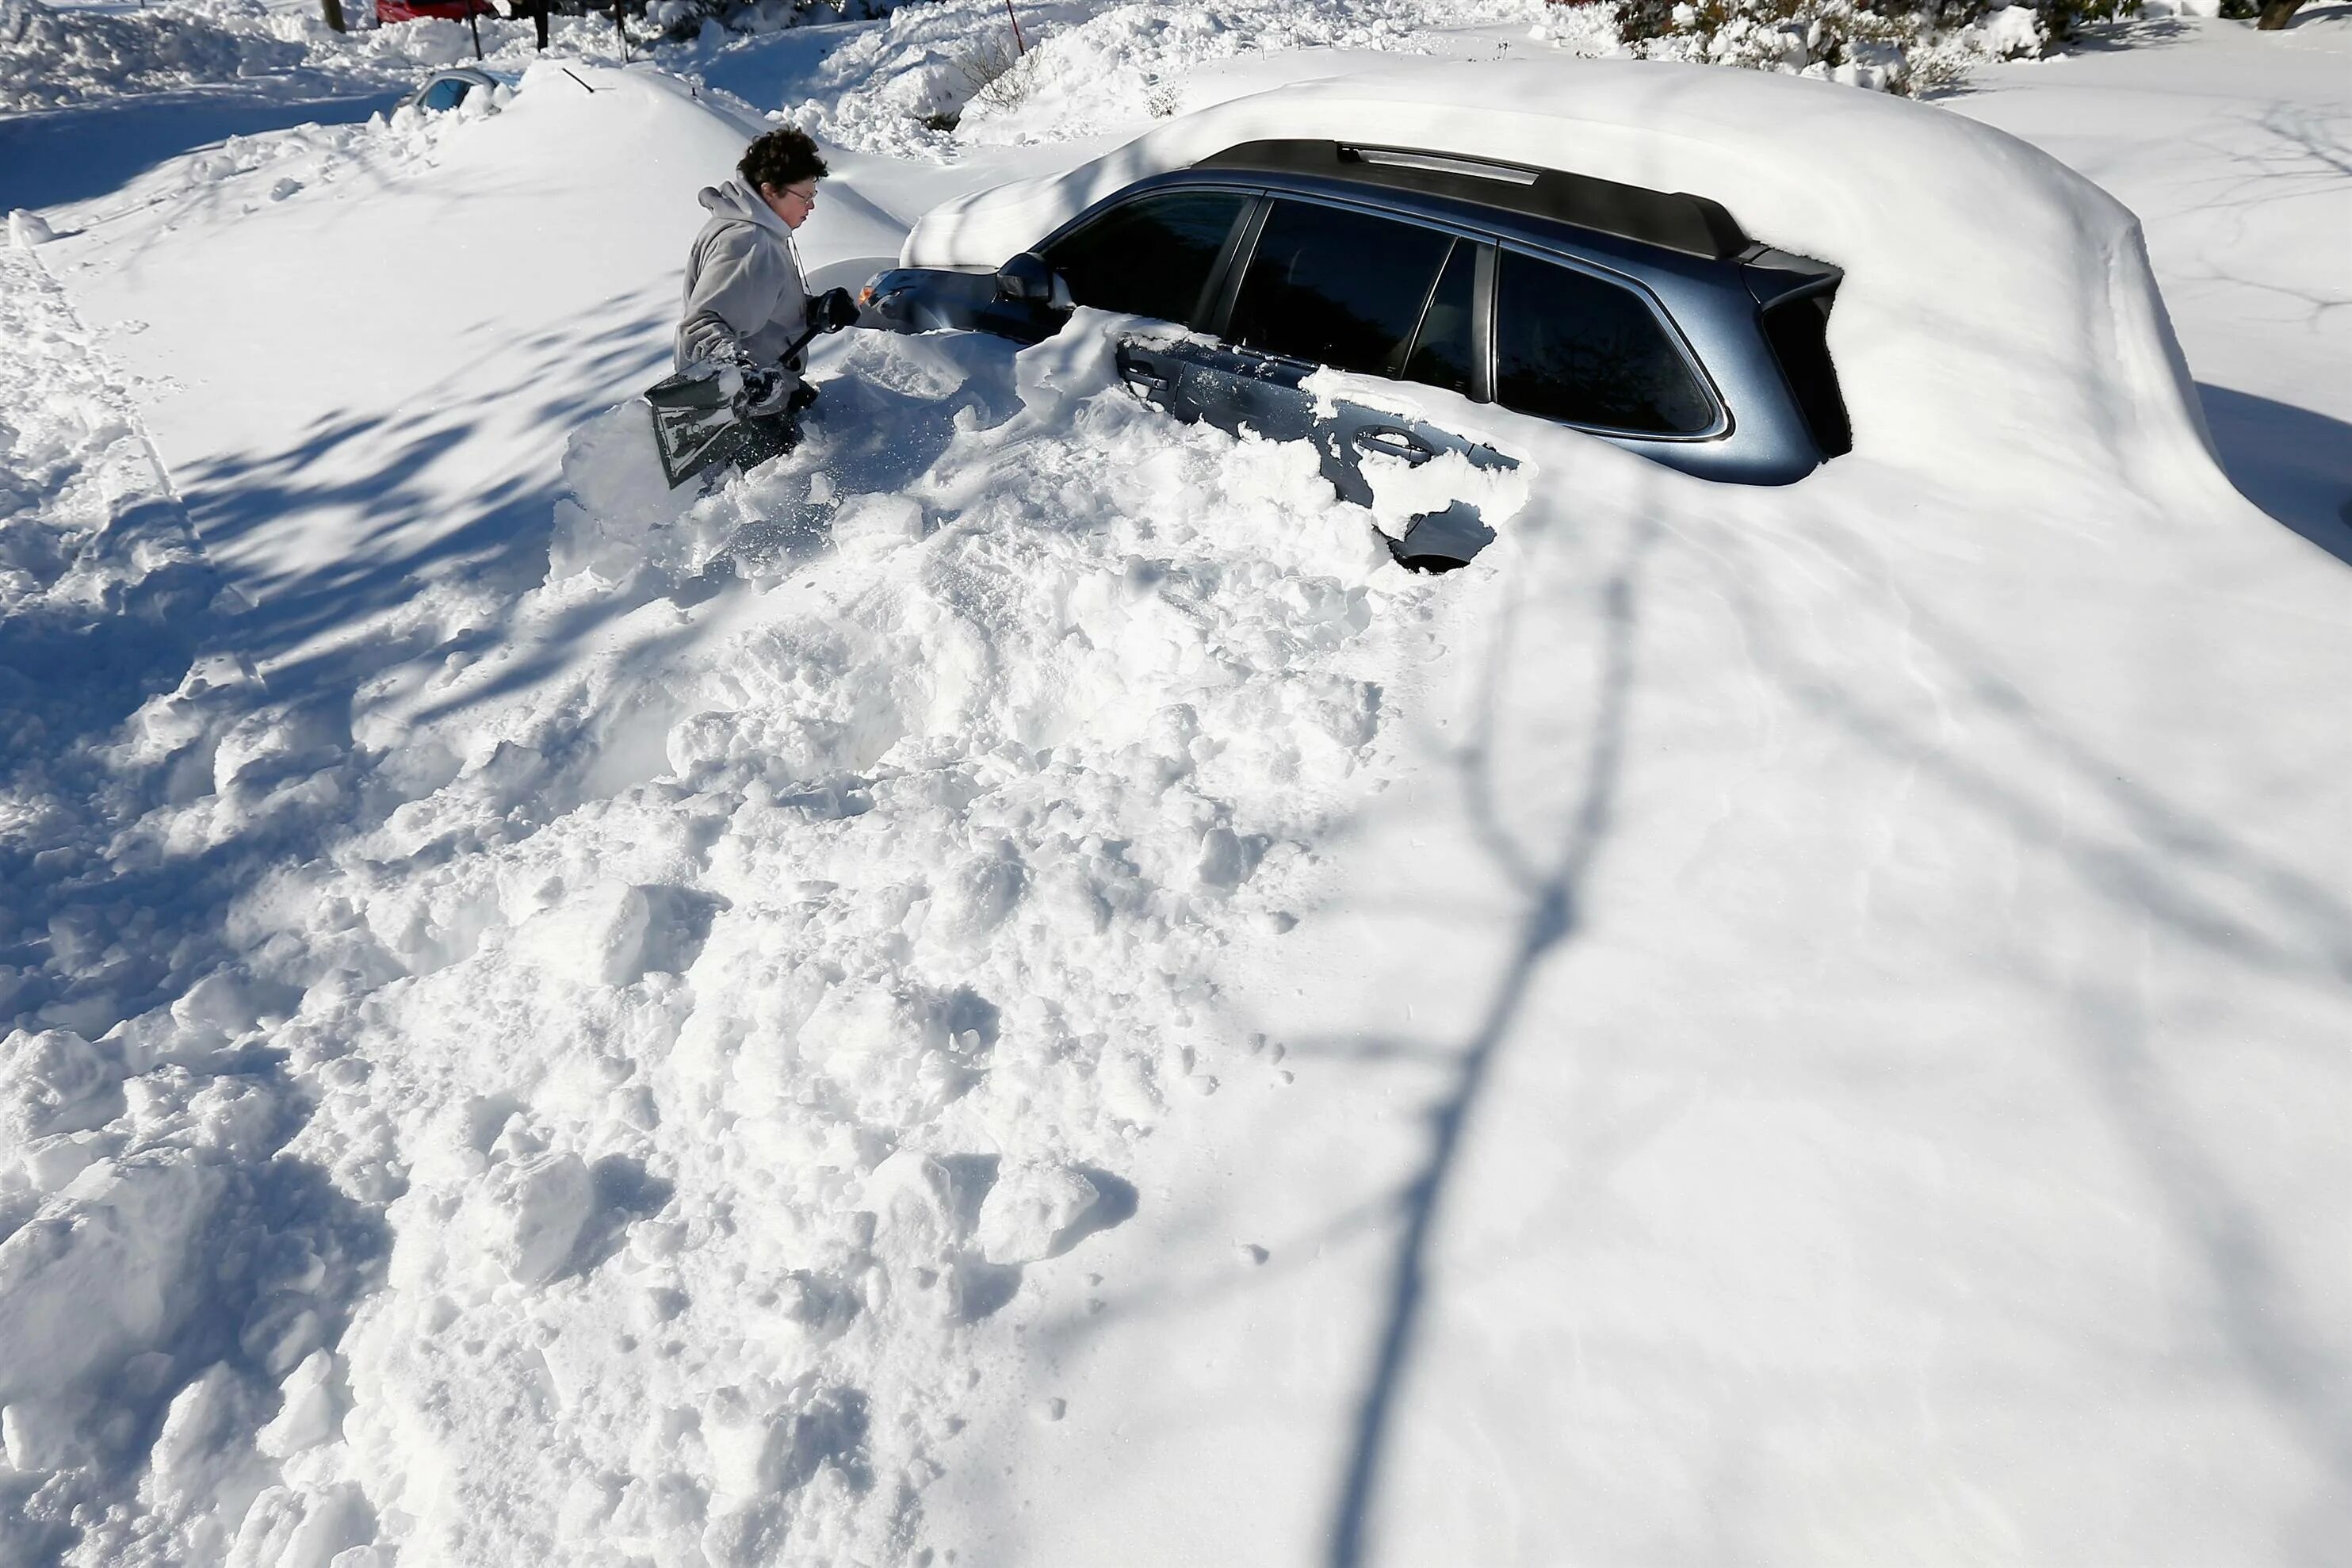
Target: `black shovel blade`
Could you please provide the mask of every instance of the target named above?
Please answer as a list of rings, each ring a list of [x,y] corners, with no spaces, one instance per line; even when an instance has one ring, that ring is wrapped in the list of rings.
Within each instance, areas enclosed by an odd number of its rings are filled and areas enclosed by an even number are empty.
[[[718,377],[675,374],[656,384],[643,395],[651,412],[655,436],[666,479],[673,490],[709,468],[728,460],[737,448],[740,428],[730,404]]]

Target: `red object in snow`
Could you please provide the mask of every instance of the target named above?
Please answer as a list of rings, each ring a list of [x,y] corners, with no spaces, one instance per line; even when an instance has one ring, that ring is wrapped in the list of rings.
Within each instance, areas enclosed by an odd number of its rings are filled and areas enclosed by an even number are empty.
[[[382,25],[429,17],[454,20],[466,20],[469,16],[496,16],[500,14],[486,0],[376,0],[376,16]]]

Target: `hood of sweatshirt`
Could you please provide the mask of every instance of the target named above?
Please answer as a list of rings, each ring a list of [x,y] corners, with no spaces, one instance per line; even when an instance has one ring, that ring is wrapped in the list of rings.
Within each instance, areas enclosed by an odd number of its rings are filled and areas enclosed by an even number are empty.
[[[766,228],[790,240],[791,230],[760,195],[737,177],[717,185],[703,187],[697,197],[700,205],[716,217],[733,219]]]

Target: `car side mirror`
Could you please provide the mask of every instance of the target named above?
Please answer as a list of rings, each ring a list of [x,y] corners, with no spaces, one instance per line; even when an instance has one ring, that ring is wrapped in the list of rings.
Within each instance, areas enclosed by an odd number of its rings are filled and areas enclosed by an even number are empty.
[[[835,332],[856,324],[859,318],[859,308],[854,297],[847,289],[836,288],[828,290],[812,300],[809,311],[809,321],[816,331],[823,333]]]
[[[1072,299],[1066,281],[1034,252],[1023,252],[1011,258],[998,268],[995,276],[997,299],[1001,301],[1026,303],[1045,310],[1066,310],[1072,308]]]

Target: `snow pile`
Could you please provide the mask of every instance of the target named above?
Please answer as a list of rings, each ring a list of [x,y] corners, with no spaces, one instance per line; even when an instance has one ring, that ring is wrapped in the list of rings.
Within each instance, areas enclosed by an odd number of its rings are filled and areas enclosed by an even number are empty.
[[[576,443],[548,583],[516,604],[472,608],[511,629],[482,659],[401,664],[360,692],[359,755],[380,755],[367,828],[257,886],[230,919],[232,940],[297,1006],[268,1035],[318,1108],[287,1149],[383,1212],[385,1286],[339,1342],[314,1325],[268,1329],[195,1384],[172,1464],[188,1478],[227,1477],[206,1510],[192,1480],[163,1475],[123,1521],[188,1558],[310,1520],[436,1557],[507,1562],[536,1542],[600,1543],[664,1563],[760,1563],[795,1553],[897,1561],[927,1541],[921,1493],[950,1462],[961,1405],[997,1373],[981,1324],[1034,1289],[1079,1280],[1089,1238],[1136,1213],[1135,1146],[1179,1106],[1216,1089],[1207,968],[1223,950],[1286,930],[1312,875],[1318,825],[1357,793],[1381,699],[1367,670],[1423,660],[1430,583],[1389,571],[1360,511],[1335,500],[1305,451],[1169,428],[1109,375],[1106,336],[1088,324],[1024,357],[990,341],[856,339],[829,355],[826,417],[794,456],[688,507],[652,477],[642,409],[615,409]],[[43,1279],[104,1279],[131,1302],[202,1231],[210,1188],[172,1195],[112,1252],[48,1264]],[[28,1042],[43,1067],[28,1116],[121,1129],[117,1080],[85,1059],[108,1045]],[[202,841],[227,802],[205,796],[149,814],[141,840]],[[169,1339],[144,1318],[87,1352],[88,1371]],[[545,648],[587,616],[602,627],[591,650],[545,677]],[[70,1413],[44,1466],[76,1460]]]
[[[1544,9],[1538,0],[1447,0],[1434,7],[1407,0],[1310,0],[1305,5],[1260,0],[1224,0],[1213,7],[1156,0],[1106,5],[1098,0],[1073,0],[1016,6],[1025,53],[1017,46],[1002,0],[940,0],[898,9],[884,22],[855,30],[810,68],[782,79],[784,112],[832,144],[906,156],[942,157],[962,143],[1020,144],[1080,138],[1176,111],[1186,78],[1198,66],[1242,55],[1316,47],[1412,51],[1432,46],[1444,31],[1507,20],[1523,26]]]
[[[473,35],[464,24],[434,18],[340,33],[328,29],[311,7],[289,10],[260,0],[172,0],[134,10],[112,12],[48,6],[40,0],[0,0],[0,113],[55,108],[131,95],[244,86],[323,91],[353,85],[406,86],[426,69],[474,60]],[[530,25],[486,18],[480,23],[486,65],[520,71],[536,58]],[[555,39],[569,55],[602,60],[617,52],[609,24],[592,17],[556,17]]]
[[[233,134],[196,153],[159,164],[110,200],[182,215],[231,200],[241,216],[295,199],[306,191],[320,195],[362,172],[370,178],[401,180],[434,168],[445,146],[512,99],[503,85],[488,93],[471,93],[452,110],[427,112],[405,103],[358,124],[309,124],[257,135]],[[29,236],[37,216],[20,212]]]
[[[199,83],[226,82],[293,68],[305,59],[304,47],[263,29],[233,27],[201,13],[170,9],[118,16],[78,10],[58,11],[34,0],[0,0],[0,111],[51,107],[106,94],[158,90]]]

